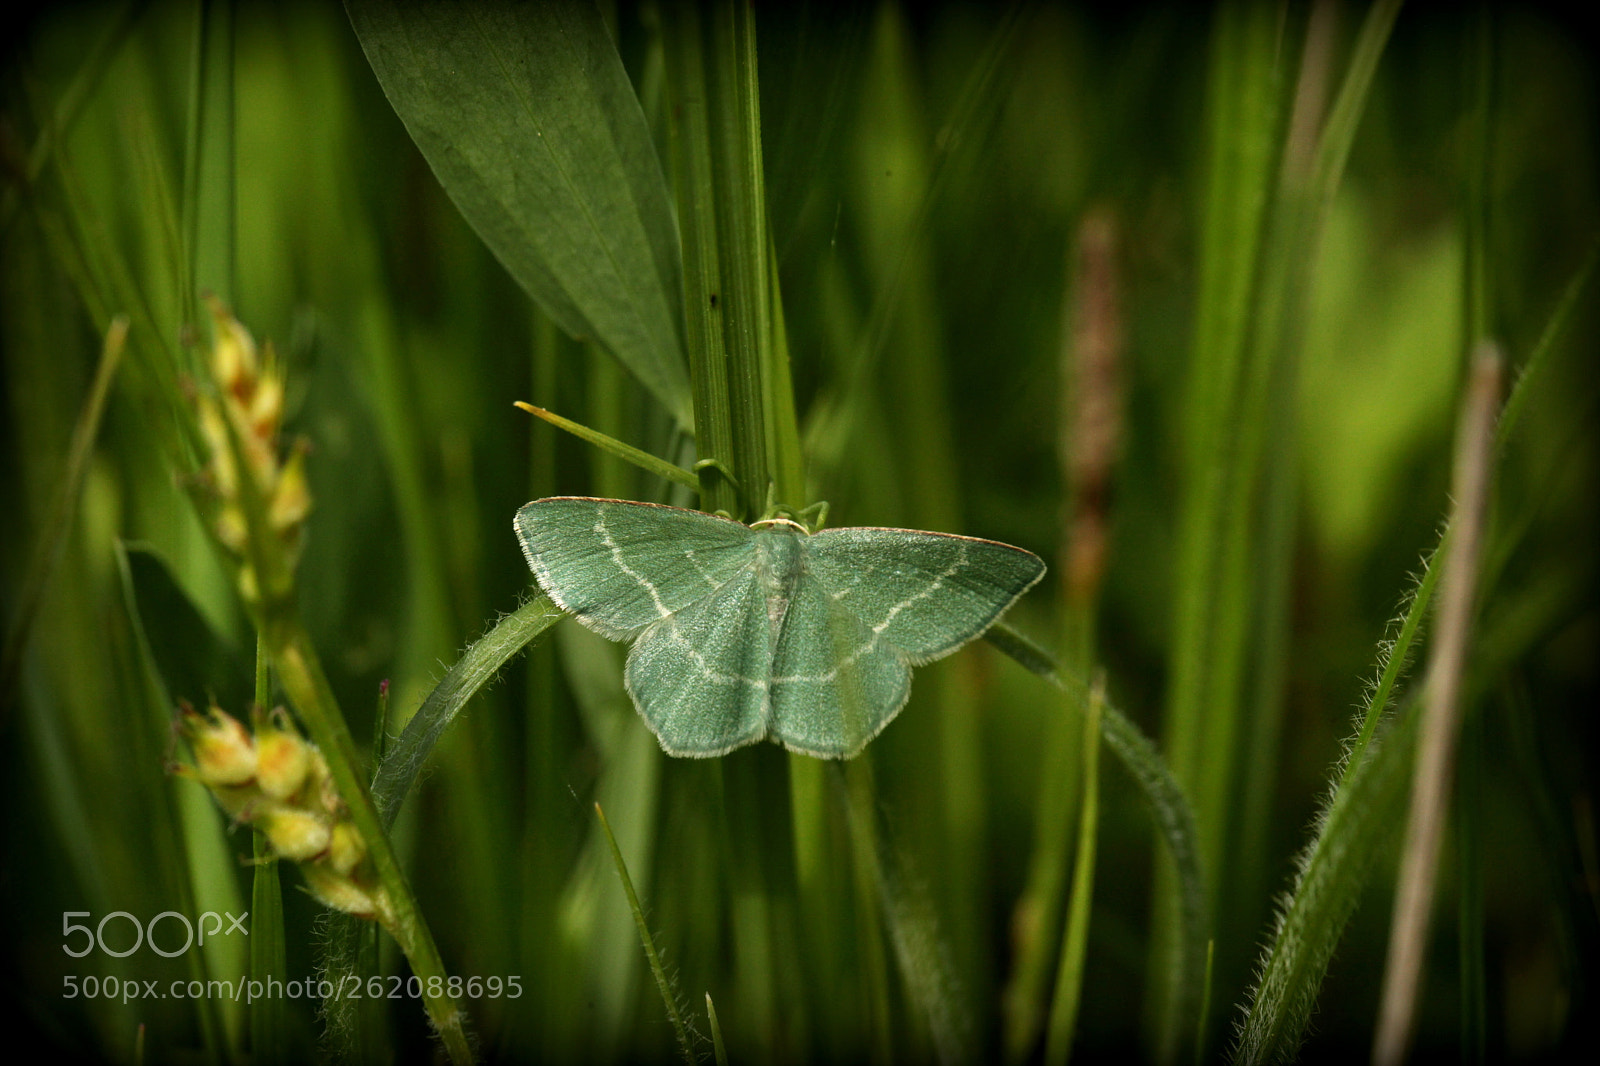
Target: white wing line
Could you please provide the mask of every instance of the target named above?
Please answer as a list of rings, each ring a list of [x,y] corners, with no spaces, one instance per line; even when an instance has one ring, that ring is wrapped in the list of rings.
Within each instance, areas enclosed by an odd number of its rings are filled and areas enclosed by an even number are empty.
[[[683,636],[676,617],[670,615],[662,620],[667,628],[671,642],[683,648],[688,658],[693,661],[703,679],[719,684],[743,683],[757,689],[766,689],[767,682],[758,678],[752,678],[737,674],[729,674],[713,669],[698,648],[689,640]]]
[[[932,595],[944,586],[944,581],[964,568],[967,562],[967,549],[965,543],[957,542],[958,558],[926,588],[891,608],[882,622],[873,628],[874,635],[881,634],[889,625],[897,615],[915,603]]]
[[[859,588],[877,569],[877,564],[872,564],[860,573],[853,584],[848,585],[838,591],[829,593],[830,597],[834,602],[838,602]]]
[[[772,678],[772,684],[831,682],[836,680],[841,670],[850,666],[876,648],[884,631],[897,615],[917,602],[933,594],[943,587],[944,581],[961,570],[967,562],[967,550],[965,544],[958,544],[958,557],[948,568],[939,574],[929,586],[891,608],[882,622],[872,628],[872,636],[858,648],[837,662],[831,670],[819,675],[792,675]]]
[[[683,551],[684,557],[713,591],[721,587],[701,565],[695,557],[695,549],[690,548]]]
[[[602,537],[602,542],[610,551],[612,557],[617,566],[650,594],[660,618],[667,618],[673,612],[665,606],[655,586],[642,575],[628,566],[621,556],[620,549],[612,537],[604,519],[605,509],[601,506],[593,531]]]

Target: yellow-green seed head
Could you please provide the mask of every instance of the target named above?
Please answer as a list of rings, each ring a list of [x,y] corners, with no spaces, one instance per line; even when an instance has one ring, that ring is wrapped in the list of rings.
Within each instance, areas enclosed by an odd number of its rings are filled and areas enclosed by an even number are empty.
[[[305,469],[305,451],[297,448],[291,454],[279,476],[271,497],[269,519],[274,531],[281,534],[291,531],[305,520],[311,510],[311,497]]]
[[[256,382],[256,386],[246,403],[246,415],[250,432],[259,439],[270,440],[275,439],[283,417],[285,388],[282,376],[278,371],[270,344],[266,348],[267,356],[264,369]]]
[[[260,598],[259,585],[256,579],[254,568],[249,562],[241,564],[238,575],[238,586],[241,597],[248,603],[256,603]]]
[[[316,813],[301,808],[268,802],[250,812],[247,817],[265,833],[275,852],[281,857],[299,862],[306,862],[322,855],[328,850],[331,834],[330,828],[325,819]]]
[[[216,512],[215,525],[217,537],[227,548],[241,555],[246,551],[248,540],[247,522],[243,510],[233,503],[227,503]]]
[[[253,781],[242,785],[226,786],[213,786],[209,789],[226,814],[235,821],[248,820],[252,807],[261,801],[261,793]]]
[[[363,839],[353,823],[349,821],[340,821],[333,827],[327,859],[328,863],[334,871],[343,876],[349,876],[366,856],[367,850]]]
[[[180,728],[189,742],[195,758],[194,775],[210,787],[237,786],[253,781],[257,771],[257,753],[250,734],[241,723],[213,705],[203,713],[184,702],[180,707]]]
[[[208,294],[207,301],[213,318],[214,332],[211,366],[213,377],[224,392],[237,394],[242,387],[253,383],[257,373],[256,347],[250,333],[233,316],[226,306],[214,296]]]
[[[377,885],[371,888],[362,886],[323,863],[308,863],[301,868],[308,886],[317,899],[329,907],[363,918],[377,918],[382,921],[388,912],[385,896]]]
[[[315,796],[321,807],[329,816],[337,818],[344,813],[345,807],[324,757],[319,749],[313,748],[307,784],[308,793]]]
[[[200,430],[210,454],[208,469],[213,487],[221,499],[230,500],[236,498],[238,490],[238,480],[223,414],[219,405],[206,395],[199,395],[195,400],[198,421]]]
[[[268,713],[257,709],[255,713],[255,737],[258,763],[257,780],[261,791],[273,799],[286,800],[301,790],[311,766],[311,747],[294,728],[282,707]]]

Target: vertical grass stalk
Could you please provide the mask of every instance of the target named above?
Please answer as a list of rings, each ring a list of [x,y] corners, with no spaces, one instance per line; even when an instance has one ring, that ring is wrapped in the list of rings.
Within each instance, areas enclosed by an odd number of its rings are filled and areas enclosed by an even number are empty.
[[[1095,615],[1109,548],[1111,479],[1121,438],[1121,322],[1116,264],[1116,223],[1108,208],[1088,213],[1079,225],[1068,314],[1064,314],[1061,370],[1063,418],[1059,460],[1068,489],[1064,505],[1060,554],[1064,612],[1063,667],[1070,678],[1088,677],[1093,656]],[[1056,955],[1071,839],[1073,811],[1088,758],[1073,704],[1051,718],[1045,743],[1028,881],[1014,912],[1013,929],[1018,961],[1005,993],[1005,1053],[1012,1062],[1025,1058],[1036,1041],[1050,995],[1048,982]]]
[[[1265,827],[1274,781],[1288,645],[1288,577],[1294,541],[1296,466],[1295,408],[1305,307],[1323,227],[1399,4],[1384,0],[1369,10],[1355,41],[1333,104],[1322,119],[1334,39],[1331,4],[1311,8],[1292,110],[1278,129],[1275,15],[1259,7],[1220,14],[1213,123],[1240,112],[1251,120],[1244,126],[1214,125],[1211,183],[1190,409],[1193,450],[1180,539],[1179,606],[1168,729],[1174,773],[1192,781],[1202,837],[1202,861],[1219,875],[1209,908],[1219,936],[1219,981],[1230,987],[1264,872]],[[1178,1032],[1169,994],[1158,1057],[1170,1059]],[[1210,240],[1227,240],[1231,230],[1245,249],[1213,250]]]
[[[1098,823],[1098,759],[1102,711],[1104,704],[1104,679],[1098,676],[1091,691],[1083,728],[1083,788],[1071,893],[1065,936],[1047,1032],[1045,1060],[1046,1064],[1064,1064],[1069,1058],[1075,1036],[1083,983],[1083,970],[1092,902]]]
[[[1462,681],[1471,634],[1479,557],[1486,519],[1494,439],[1494,422],[1500,394],[1501,362],[1497,349],[1486,343],[1475,355],[1458,431],[1452,490],[1456,501],[1449,555],[1445,558],[1437,636],[1431,650],[1425,693],[1425,706],[1395,904],[1374,1055],[1379,1066],[1397,1066],[1404,1059],[1412,1038],[1439,856],[1453,777],[1462,710]]]
[[[1267,5],[1238,3],[1218,8],[1214,20],[1206,94],[1206,153],[1197,310],[1185,401],[1185,466],[1176,550],[1174,616],[1163,740],[1172,774],[1191,791],[1201,840],[1198,854],[1205,869],[1216,869],[1229,798],[1207,790],[1232,781],[1239,701],[1238,680],[1245,647],[1241,627],[1248,609],[1248,590],[1240,573],[1224,559],[1231,498],[1238,498],[1242,461],[1231,428],[1253,416],[1237,407],[1247,363],[1250,318],[1278,154],[1280,73],[1278,10]],[[1179,898],[1171,866],[1158,858],[1154,890],[1152,947],[1145,1010],[1151,1047],[1158,1062],[1174,1061],[1192,991],[1183,986],[1178,956]]]
[[[279,863],[264,834],[259,829],[252,832],[254,866],[252,872],[250,950],[250,976],[264,988],[269,978],[287,979],[286,945]],[[281,997],[265,996],[249,1006],[252,1062],[272,1066],[290,1061],[287,1047],[287,1014]],[[259,707],[269,707],[271,698],[268,649],[258,635],[253,703]]]
[[[234,0],[198,0],[185,176],[184,223],[188,270],[181,289],[181,312],[184,322],[196,322],[199,293],[208,290],[230,306],[234,301],[236,215],[235,196]]]

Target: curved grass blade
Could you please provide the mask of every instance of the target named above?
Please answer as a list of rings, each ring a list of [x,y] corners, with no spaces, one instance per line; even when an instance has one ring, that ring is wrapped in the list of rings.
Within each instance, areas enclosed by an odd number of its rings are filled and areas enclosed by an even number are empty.
[[[1410,662],[1440,571],[1436,564],[1449,539],[1448,527],[1427,559],[1393,635],[1380,644],[1377,675],[1366,695],[1367,708],[1334,773],[1334,784],[1316,819],[1316,836],[1297,859],[1294,887],[1281,898],[1270,944],[1258,965],[1256,982],[1249,995],[1234,1052],[1236,1061],[1257,1062],[1290,1059],[1299,1047],[1330,958],[1369,873],[1370,856],[1391,839],[1395,821],[1382,816],[1398,804],[1414,740],[1412,714],[1384,734],[1379,727],[1390,721],[1394,692]]]
[[[565,615],[546,596],[539,596],[505,617],[463,654],[424,700],[399,737],[387,745],[371,786],[372,798],[386,829],[391,828],[399,811],[438,740],[467,702],[531,641]],[[358,955],[365,923],[349,915],[331,912],[328,917],[321,952],[322,975],[338,985],[348,975],[361,973]],[[326,1030],[340,1058],[355,1059],[360,1024],[357,1016],[361,1000],[339,996],[324,1001]]]
[[[1393,635],[1380,643],[1377,675],[1366,695],[1367,708],[1334,773],[1334,784],[1316,820],[1316,836],[1297,859],[1294,887],[1281,898],[1269,947],[1258,964],[1256,982],[1248,997],[1233,1057],[1242,1062],[1290,1059],[1300,1043],[1330,958],[1370,870],[1363,863],[1392,836],[1393,821],[1376,816],[1398,804],[1413,739],[1409,718],[1393,727],[1386,741],[1380,727],[1390,720],[1394,692],[1409,664],[1440,571],[1437,564],[1449,539],[1448,527],[1427,559]]]
[[[1298,1051],[1321,981],[1376,854],[1395,831],[1419,716],[1410,712],[1403,721],[1405,744],[1382,744],[1374,754],[1368,738],[1383,713],[1392,679],[1404,660],[1426,599],[1420,591],[1411,604],[1399,647],[1381,649],[1387,662],[1358,737],[1337,776],[1336,786],[1319,819],[1317,837],[1299,860],[1294,892],[1281,904],[1271,947],[1262,963],[1235,1054],[1238,1061],[1288,1060]],[[1425,688],[1431,706],[1423,750],[1434,756],[1430,764],[1419,761],[1408,828],[1408,865],[1402,866],[1375,1061],[1399,1061],[1409,1040],[1421,955],[1419,944],[1431,906],[1444,794],[1448,794],[1452,749],[1459,724],[1458,683],[1465,649],[1490,468],[1501,365],[1493,346],[1485,346],[1476,357],[1468,406],[1462,411],[1454,489],[1458,502],[1449,533],[1441,539],[1448,579],[1441,624]],[[1410,966],[1396,964],[1402,929],[1412,935],[1411,955],[1399,954]],[[1429,562],[1425,589],[1431,589],[1441,557],[1437,550]],[[1418,819],[1418,808],[1428,801],[1431,819]]]
[[[1152,743],[1137,726],[1108,701],[1101,708],[1101,735],[1112,752],[1120,759],[1142,791],[1170,855],[1178,879],[1181,934],[1179,958],[1174,969],[1174,984],[1190,1000],[1203,984],[1205,962],[1204,913],[1205,885],[1199,857],[1194,812],[1189,800]],[[1065,691],[1082,690],[1081,682],[1063,679],[1052,657],[1023,635],[1002,622],[991,627],[983,636],[992,644],[1032,672]],[[1192,1002],[1184,1009],[1193,1010]]]
[[[473,695],[496,676],[501,668],[532,640],[566,615],[547,596],[539,596],[500,620],[493,629],[471,646],[455,663],[427,697],[389,749],[375,775],[371,794],[387,828],[392,826],[400,808],[437,741]]]
[[[365,54],[392,105],[455,205],[522,287],[570,335],[591,338],[611,352],[685,427],[693,424],[679,321],[681,293],[679,243],[669,195],[640,106],[601,16],[593,4],[562,0],[532,4],[408,2],[349,0],[347,10]]]

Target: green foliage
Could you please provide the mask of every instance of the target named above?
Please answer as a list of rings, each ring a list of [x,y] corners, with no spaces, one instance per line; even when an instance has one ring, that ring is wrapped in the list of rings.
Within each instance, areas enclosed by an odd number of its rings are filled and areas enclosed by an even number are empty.
[[[480,1057],[518,1061],[669,1060],[681,1044],[716,1061],[904,1061],[1152,1054],[1170,1060],[1368,1054],[1417,704],[1448,482],[1451,423],[1469,349],[1485,331],[1500,340],[1518,382],[1504,409],[1471,672],[1462,781],[1477,788],[1445,852],[1416,1053],[1573,1058],[1587,1045],[1600,931],[1589,897],[1595,622],[1596,71],[1572,29],[1522,7],[1452,10],[1246,4],[1113,10],[551,3],[282,5],[160,0],[42,12],[8,36],[0,83],[6,182],[0,210],[0,507],[10,517],[1,573],[7,977],[24,1029],[77,1058],[426,1060],[428,1018],[417,1000],[63,997],[64,977],[143,981],[406,977],[393,939],[315,905],[290,864],[264,865],[199,786],[164,775],[177,699],[246,708],[260,629],[268,695],[344,745],[348,792],[366,784],[445,974],[502,982],[454,995]],[[907,707],[859,757],[839,767],[760,744],[711,761],[666,758],[622,689],[622,650],[570,624],[532,586],[511,522],[527,500],[563,493],[651,500],[754,518],[827,500],[831,524],[912,527],[995,539],[1058,561],[991,639],[917,671]],[[304,438],[311,499],[291,597],[264,613],[237,594],[235,564],[196,509],[209,454],[191,404],[204,387],[202,292],[219,293],[286,369],[285,442]],[[1111,219],[1122,442],[1098,488],[1072,458],[1085,275],[1074,265],[1086,218]],[[178,957],[62,953],[62,912],[196,915],[250,910],[259,941],[218,935]],[[1104,571],[1074,585],[1084,509],[1105,523]],[[511,408],[523,398],[627,447],[597,450]],[[1088,678],[1104,670],[1104,766],[1085,747]],[[706,994],[709,1041],[684,1007]]]
[[[540,4],[480,3],[466,9],[447,3],[393,3],[359,0],[347,5],[355,31],[384,91],[445,190],[520,285],[570,334],[591,337],[614,354],[679,421],[689,424],[688,391],[677,312],[681,268],[670,203],[642,112],[597,8],[574,0]]]

